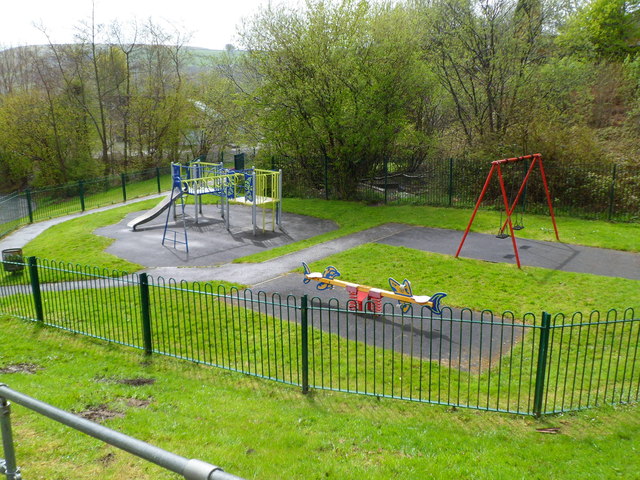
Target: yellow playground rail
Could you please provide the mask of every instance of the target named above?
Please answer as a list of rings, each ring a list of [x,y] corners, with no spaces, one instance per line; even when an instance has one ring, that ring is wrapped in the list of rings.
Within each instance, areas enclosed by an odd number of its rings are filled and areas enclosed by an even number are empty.
[[[267,218],[270,214],[271,231],[281,224],[282,211],[281,207],[282,197],[282,170],[276,171],[252,168],[247,170],[237,171],[224,168],[222,163],[212,163],[196,161],[187,165],[173,164],[174,180],[174,185],[180,185],[183,194],[195,196],[196,212],[196,223],[198,212],[202,212],[200,196],[208,194],[221,197],[228,229],[229,202],[239,203],[252,206],[252,223],[254,236],[260,225],[263,232],[267,230]],[[260,209],[260,223],[258,218],[259,214],[258,209]]]

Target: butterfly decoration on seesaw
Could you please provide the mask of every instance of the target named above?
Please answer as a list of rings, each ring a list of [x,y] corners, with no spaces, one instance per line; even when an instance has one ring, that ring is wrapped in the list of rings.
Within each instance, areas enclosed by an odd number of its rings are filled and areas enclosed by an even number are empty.
[[[430,296],[419,296],[413,294],[410,281],[406,279],[401,283],[392,278],[389,278],[390,291],[364,285],[339,280],[340,272],[333,266],[326,267],[323,273],[311,272],[307,264],[303,262],[304,276],[303,283],[308,284],[312,280],[318,282],[316,288],[322,291],[332,289],[336,286],[345,288],[349,294],[351,302],[350,308],[362,311],[364,306],[378,314],[382,311],[381,298],[388,298],[397,300],[402,312],[407,313],[413,304],[428,307],[436,314],[442,314],[441,300],[447,295],[440,292]]]

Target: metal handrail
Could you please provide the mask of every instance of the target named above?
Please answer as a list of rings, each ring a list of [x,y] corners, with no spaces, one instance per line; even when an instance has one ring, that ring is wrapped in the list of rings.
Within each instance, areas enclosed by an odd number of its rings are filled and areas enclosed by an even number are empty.
[[[10,388],[6,384],[0,383],[0,428],[2,436],[5,460],[0,459],[0,475],[5,473],[7,480],[21,480],[21,475],[16,463],[11,430],[9,400],[49,418],[86,434],[173,472],[183,476],[187,480],[242,480],[241,478],[223,471],[220,467],[195,459],[189,459],[165,450],[80,417],[23,394]]]

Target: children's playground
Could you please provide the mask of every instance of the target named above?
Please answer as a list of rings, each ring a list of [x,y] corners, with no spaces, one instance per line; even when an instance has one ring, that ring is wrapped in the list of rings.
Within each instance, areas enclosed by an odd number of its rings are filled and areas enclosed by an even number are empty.
[[[416,345],[413,350],[432,359],[436,351],[443,351],[455,357],[474,359],[482,357],[482,352],[507,350],[520,339],[522,331],[512,326],[472,325],[446,320],[460,315],[460,310],[447,306],[446,285],[434,285],[430,292],[414,292],[409,278],[389,278],[388,285],[366,285],[340,279],[343,272],[328,264],[321,272],[312,272],[307,264],[359,245],[372,242],[493,262],[542,267],[548,269],[640,279],[640,256],[636,254],[560,243],[541,157],[535,155],[494,162],[465,232],[392,223],[379,226],[260,263],[231,263],[234,259],[329,231],[337,227],[333,222],[299,215],[282,215],[281,172],[255,170],[240,171],[226,170],[221,165],[195,162],[187,166],[173,165],[173,190],[151,211],[130,215],[118,224],[99,229],[94,233],[116,239],[107,251],[118,256],[147,266],[147,272],[155,276],[178,278],[194,281],[226,281],[250,286],[255,291],[282,295],[307,296],[318,305],[331,306],[338,302],[354,313],[349,322],[337,323],[325,319],[321,326],[322,330],[392,350],[398,341]],[[557,241],[553,242],[516,238],[511,218],[534,170],[539,168],[549,205],[550,214]],[[506,217],[500,232],[508,231],[510,240],[498,240],[492,235],[469,232],[492,176],[499,179]],[[440,318],[440,324],[436,330],[429,326],[399,332],[394,326],[398,312],[407,313],[412,306],[414,311]],[[507,194],[502,178],[502,168],[519,161],[528,162],[527,174],[515,197]],[[458,366],[465,369],[483,368],[479,362],[469,360]],[[458,344],[453,338],[472,338],[472,343]],[[206,196],[218,197],[215,203],[203,201]],[[290,272],[303,266],[303,274]]]
[[[220,216],[227,231],[231,230],[231,215],[230,202],[251,206],[251,220],[252,232],[255,237],[260,229],[263,234],[267,231],[275,232],[276,227],[281,227],[282,207],[281,195],[282,187],[281,171],[255,169],[239,170],[225,168],[222,163],[210,163],[196,160],[186,165],[172,163],[172,190],[157,206],[128,222],[127,226],[134,231],[157,218],[164,220],[164,225],[161,245],[170,244],[175,248],[180,244],[188,254],[189,250],[188,233],[192,225],[206,225],[211,222],[203,215],[203,203],[211,203],[202,200],[207,197],[215,197]],[[192,215],[188,215],[187,198],[192,198]]]
[[[222,264],[240,257],[300,240],[337,228],[333,222],[327,221],[318,222],[300,215],[287,215],[286,228],[282,220],[282,180],[280,171],[254,169],[238,170],[224,168],[222,163],[208,163],[196,160],[186,165],[172,163],[172,189],[153,209],[128,216],[119,224],[99,229],[96,233],[116,240],[107,251],[124,259],[152,267],[198,267]]]
[[[435,330],[429,325],[402,332],[402,341],[419,343],[423,355],[432,356],[431,348],[469,358],[482,357],[478,353],[485,350],[497,352],[507,349],[520,338],[513,326],[502,329],[492,325],[471,325],[455,322],[441,323],[458,315],[460,311],[447,305],[447,285],[433,285],[431,291],[413,291],[410,278],[390,278],[387,285],[364,285],[329,264],[320,272],[312,272],[307,265],[362,244],[375,243],[496,262],[640,280],[640,254],[523,238],[516,239],[511,219],[524,185],[515,199],[509,199],[502,184],[506,219],[501,229],[507,229],[513,241],[497,240],[494,235],[470,232],[471,224],[484,194],[484,189],[465,232],[395,223],[389,223],[357,232],[260,263],[233,263],[234,259],[318,235],[338,228],[334,222],[306,216],[282,213],[282,172],[253,169],[239,171],[224,169],[221,164],[193,162],[187,166],[174,164],[172,190],[151,210],[130,214],[118,223],[97,229],[95,234],[115,239],[106,252],[145,266],[144,271],[156,277],[207,282],[224,281],[248,286],[254,291],[300,298],[305,295],[318,305],[335,305],[336,301],[353,313],[351,322],[322,324],[321,329],[390,349],[399,340],[393,323],[413,306],[413,311],[441,318],[439,327]],[[25,230],[0,242],[0,246],[18,246],[20,236],[29,231]],[[532,156],[529,174],[538,165],[543,174],[541,159]],[[472,338],[472,342],[465,344],[455,343],[454,338]],[[501,179],[500,168],[509,161],[492,166]],[[389,335],[375,335],[376,330],[389,330]],[[424,339],[428,339],[429,349],[423,349]],[[305,273],[290,273],[302,267]],[[466,368],[472,369],[480,365],[467,364]],[[341,274],[351,281],[341,280]],[[457,332],[453,328],[470,330]]]
[[[259,264],[230,264],[235,259],[314,236],[336,229],[337,225],[332,221],[300,215],[282,213],[282,171],[252,169],[243,170],[225,169],[222,164],[194,161],[187,165],[172,164],[172,190],[151,210],[131,214],[117,224],[97,229],[95,233],[115,240],[106,251],[122,258],[147,266],[150,273],[204,281],[222,280],[253,286],[262,285],[308,263],[364,243],[373,242],[499,263],[508,263],[575,272],[636,279],[640,278],[640,258],[638,254],[562,243],[559,236],[541,156],[535,155],[494,161],[465,232],[402,224],[386,224],[333,240]],[[557,241],[553,242],[516,238],[512,218],[534,170],[539,170],[549,207],[550,217]],[[493,235],[469,232],[492,177],[499,180],[506,215],[498,236],[512,239],[500,241]],[[501,168],[517,162],[528,163],[527,172],[515,196],[506,194]],[[318,290],[331,290],[326,277]],[[305,294],[312,290],[306,287],[288,293]],[[336,279],[338,286],[348,288]],[[320,280],[309,276],[306,280]],[[369,287],[377,290],[383,286]]]
[[[255,292],[300,298],[306,294],[315,306],[328,309],[345,308],[352,312],[346,321],[336,321],[331,315],[319,316],[317,327],[326,332],[391,350],[401,345],[416,355],[429,359],[439,358],[452,365],[450,358],[461,359],[457,365],[460,369],[476,371],[484,368],[487,359],[509,349],[522,338],[523,330],[511,325],[468,323],[457,321],[461,311],[447,304],[446,285],[434,285],[431,291],[415,291],[409,278],[389,279],[388,285],[365,285],[330,265],[314,273],[306,265],[351,248],[368,243],[408,247],[413,249],[453,255],[464,233],[460,231],[387,223],[260,263],[233,263],[232,259],[336,228],[332,222],[315,218],[286,214],[281,230],[253,233],[250,205],[231,205],[232,227],[228,231],[216,205],[205,206],[199,224],[188,223],[190,248],[189,255],[182,248],[159,244],[164,226],[161,221],[133,231],[127,225],[135,213],[116,225],[99,229],[96,233],[117,239],[107,251],[148,266],[145,271],[153,276],[205,282],[225,281],[249,286]],[[525,265],[550,269],[640,279],[640,255],[631,253],[545,241],[518,238],[520,261]],[[511,244],[492,235],[469,232],[460,256],[493,262],[517,264]],[[412,305],[414,314],[438,319],[436,323],[400,320]],[[293,311],[291,320],[301,321]],[[304,273],[291,273],[302,267]],[[343,275],[351,281],[342,280]],[[455,339],[470,339],[463,342]]]

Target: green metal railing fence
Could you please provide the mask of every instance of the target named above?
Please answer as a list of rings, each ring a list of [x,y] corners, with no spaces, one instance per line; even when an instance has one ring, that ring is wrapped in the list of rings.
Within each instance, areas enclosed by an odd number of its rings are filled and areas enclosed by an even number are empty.
[[[124,202],[134,198],[161,192],[171,188],[170,167],[148,169],[143,171],[84,180],[60,186],[38,189],[28,189],[0,199],[0,237],[26,224],[61,216],[76,213],[106,205]]]
[[[429,403],[536,416],[582,409],[598,405],[637,402],[640,396],[640,319],[632,309],[571,316],[529,313],[519,318],[509,311],[497,316],[493,312],[445,309],[442,315],[434,315],[427,308],[402,314],[393,304],[384,304],[381,315],[364,314],[335,299],[326,303],[317,298],[285,296],[161,278],[66,264],[29,257],[22,272],[0,278],[0,314],[40,322],[45,325],[139,349],[147,355],[161,354],[302,387],[302,391],[324,389]]]
[[[136,172],[80,181],[65,185],[41,189],[29,189],[0,198],[0,238],[25,224],[79,212],[167,190],[171,187],[170,166]],[[545,160],[545,169],[554,201],[554,208],[557,214],[594,219],[622,221],[640,221],[640,165],[607,165],[595,163],[565,162]],[[487,161],[460,159],[432,159],[422,165],[420,170],[411,174],[389,171],[388,161],[379,175],[362,179],[352,199],[385,204],[407,204],[473,208],[490,167]],[[313,179],[301,171],[299,162],[294,159],[271,159],[268,168],[283,168],[284,193],[291,197],[336,199],[329,169],[323,178]],[[529,183],[516,213],[544,213],[548,212],[541,183],[534,180]],[[514,196],[525,172],[525,163],[520,166],[503,172],[507,186]],[[503,209],[497,182],[490,186],[483,207]]]
[[[608,164],[581,161],[567,162],[544,158],[544,166],[554,204],[554,209],[558,214],[593,219],[623,221],[640,221],[640,165],[622,164]],[[385,162],[375,175],[361,178],[351,199],[392,205],[403,204],[472,208],[477,200],[491,166],[490,160],[454,159],[433,159],[424,162],[416,172],[393,171],[393,162]],[[333,183],[331,167],[324,176],[318,167],[317,178],[312,178],[307,171],[301,171],[299,162],[295,159],[271,159],[271,167],[283,169],[284,192],[290,197],[338,199]],[[548,209],[538,171],[534,171],[519,206],[518,212],[541,213],[546,214]],[[513,201],[528,167],[525,162],[502,171],[508,191]],[[497,180],[490,186],[482,206],[488,208],[504,209]]]

